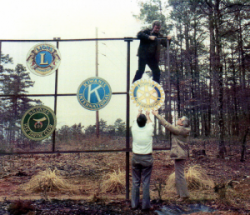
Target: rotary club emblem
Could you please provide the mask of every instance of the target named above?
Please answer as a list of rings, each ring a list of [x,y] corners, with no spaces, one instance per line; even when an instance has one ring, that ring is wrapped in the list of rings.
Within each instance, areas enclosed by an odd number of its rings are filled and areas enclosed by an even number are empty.
[[[58,49],[53,46],[49,44],[38,44],[40,45],[36,45],[28,52],[27,56],[26,61],[27,66],[31,72],[37,75],[42,76],[46,76],[51,74],[59,67],[61,59],[60,53]]]
[[[30,108],[24,115],[23,115],[21,123],[21,128],[24,135],[30,139],[35,140],[42,140],[48,137],[52,134],[55,129],[56,125],[56,117],[53,111],[48,107],[41,105]]]
[[[94,77],[87,79],[81,83],[77,91],[77,97],[80,104],[85,108],[89,110],[96,111],[101,109],[105,107],[109,102],[111,98],[112,93],[111,88],[107,81],[101,78],[97,77]]]
[[[133,84],[130,89],[130,94],[131,98],[135,104],[145,110],[155,109],[159,109],[164,103],[165,99],[165,94],[163,88],[156,82],[151,80],[147,80],[146,79],[142,80],[139,80],[133,83]]]

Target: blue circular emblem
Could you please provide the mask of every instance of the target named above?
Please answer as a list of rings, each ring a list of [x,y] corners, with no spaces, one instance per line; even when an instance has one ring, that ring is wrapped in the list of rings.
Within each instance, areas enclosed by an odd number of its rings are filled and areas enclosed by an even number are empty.
[[[57,48],[50,44],[38,44],[33,47],[30,50],[27,55],[26,62],[27,66],[31,72],[32,72],[37,75],[42,76],[46,76],[51,74],[58,69],[59,66],[61,61],[61,56],[59,51]]]
[[[36,55],[35,60],[36,64],[40,67],[43,67],[44,68],[49,66],[53,60],[53,57],[51,53],[47,51],[40,51],[42,52],[38,52],[40,53]]]
[[[87,79],[81,83],[77,91],[77,97],[80,104],[86,109],[95,111],[99,110],[103,108],[107,105],[111,98],[112,93],[111,88],[107,81],[101,78],[97,77],[93,77],[88,79]]]

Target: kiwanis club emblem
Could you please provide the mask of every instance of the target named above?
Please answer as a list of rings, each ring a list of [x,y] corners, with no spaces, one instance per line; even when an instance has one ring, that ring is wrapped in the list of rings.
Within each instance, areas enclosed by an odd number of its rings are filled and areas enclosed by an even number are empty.
[[[58,49],[57,49],[53,46],[49,44],[40,44],[35,46],[28,52],[26,60],[27,67],[35,74],[40,76],[44,76],[52,74],[59,66],[61,59],[60,53]]]
[[[52,134],[55,129],[56,125],[56,117],[53,111],[49,108],[41,105],[42,106],[36,106],[31,108],[23,115],[21,123],[21,128],[24,135],[30,139],[35,140],[42,140],[48,137]]]
[[[145,110],[155,109],[159,109],[163,104],[165,100],[165,94],[163,88],[156,82],[151,80],[147,80],[145,79],[143,80],[139,80],[133,83],[130,90],[130,94],[131,98],[135,104]]]
[[[77,93],[77,97],[80,104],[86,109],[96,111],[101,109],[107,105],[111,98],[112,93],[110,85],[103,79],[98,77],[94,77],[87,79],[81,83],[78,89]]]

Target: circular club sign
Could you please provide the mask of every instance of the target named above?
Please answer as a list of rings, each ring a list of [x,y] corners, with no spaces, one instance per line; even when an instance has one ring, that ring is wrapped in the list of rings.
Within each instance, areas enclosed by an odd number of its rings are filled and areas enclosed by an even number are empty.
[[[111,88],[107,81],[101,78],[97,77],[93,77],[88,79],[87,79],[81,83],[77,91],[77,97],[80,104],[86,109],[96,111],[101,109],[106,106],[109,102],[111,98],[112,93]]]
[[[40,45],[36,45],[28,52],[26,60],[27,67],[35,74],[41,76],[46,76],[51,74],[59,67],[61,59],[60,53],[58,49],[53,46],[49,44],[38,44]]]
[[[48,137],[52,134],[55,129],[56,125],[56,117],[54,113],[50,108],[45,106],[40,105],[31,108],[27,111],[25,113],[22,118],[21,124],[21,128],[25,136],[33,140],[42,140]]]
[[[130,94],[131,98],[135,104],[145,110],[155,109],[159,109],[164,103],[165,99],[165,94],[163,88],[156,82],[151,80],[147,80],[145,79],[143,80],[139,80],[133,83],[130,90]]]

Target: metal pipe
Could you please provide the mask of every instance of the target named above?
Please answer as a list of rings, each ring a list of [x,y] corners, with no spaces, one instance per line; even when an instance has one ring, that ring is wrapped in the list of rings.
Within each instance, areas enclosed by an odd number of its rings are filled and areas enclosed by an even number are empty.
[[[58,84],[58,68],[55,73],[55,87],[54,102],[54,113],[56,116],[57,112],[57,100]],[[56,132],[56,128],[53,132],[53,139],[52,150],[54,153],[55,149],[55,142]],[[57,49],[59,49],[59,42],[57,39],[56,44]]]
[[[129,166],[130,168],[129,161],[129,153],[133,150],[131,150],[129,141],[130,129],[129,120],[130,122],[130,98],[129,94],[130,86],[130,44],[133,40],[137,40],[139,39],[130,37],[128,38],[106,38],[78,39],[74,39],[56,40],[58,50],[59,48],[59,42],[89,41],[112,40],[122,40],[127,42],[127,87],[126,92],[113,92],[112,95],[119,95],[123,94],[126,95],[127,106],[126,109],[126,148],[118,150],[99,150],[65,151],[55,151],[55,130],[53,133],[52,151],[42,151],[24,152],[20,152],[0,153],[0,156],[9,155],[13,155],[36,154],[54,154],[61,153],[59,154],[72,153],[105,153],[126,152],[126,199],[129,200]],[[14,95],[9,94],[7,95],[0,95],[0,97],[33,97],[54,96],[54,110],[55,116],[57,111],[57,96],[74,96],[78,95],[74,93],[62,94],[58,94],[58,68],[55,74],[55,94],[36,94]],[[50,41],[51,42],[55,42],[55,40],[0,40],[0,54],[1,52],[1,46],[2,42],[46,42]],[[154,151],[170,150],[170,148],[153,148]],[[168,45],[168,69],[169,67],[169,43]],[[171,77],[169,72],[169,78]],[[169,83],[170,83],[170,79],[169,79]],[[0,60],[1,62],[1,55]],[[171,93],[170,98],[171,100]]]
[[[169,114],[168,119],[171,124],[172,123],[171,116],[171,82],[170,67],[170,54],[169,56],[170,44],[168,38],[167,40],[167,57],[168,73],[168,94],[169,92],[168,97],[169,106],[168,109],[168,116]],[[169,139],[170,143],[170,148],[172,144],[171,139],[172,134],[170,131]]]
[[[129,151],[128,151],[130,147],[129,146],[129,122],[130,104],[130,99],[129,95],[130,85],[130,42],[134,40],[131,38],[125,38],[125,42],[127,42],[127,95],[126,97],[127,101],[126,118],[126,150],[127,148],[126,155],[126,199],[129,200]]]
[[[0,97],[38,97],[49,96],[47,97],[53,96],[54,98],[55,94],[21,94],[17,95],[11,94],[3,94],[1,95],[0,93]],[[74,93],[70,93],[68,94],[57,94],[57,98],[59,96],[75,96],[78,94]],[[126,92],[112,92],[112,95],[129,94]]]
[[[0,66],[1,64],[1,59],[2,49],[1,51],[2,45],[2,41],[0,39]]]
[[[96,137],[99,138],[99,112],[97,109],[96,114]],[[96,77],[98,77],[98,64],[99,66],[98,59],[98,40],[96,40]],[[96,28],[96,38],[98,38],[98,28]]]
[[[78,39],[61,39],[58,41],[62,42],[68,42],[85,41],[97,41],[114,40],[127,40],[125,39],[130,38],[132,42],[134,40],[140,40],[137,38],[130,37],[126,37],[124,38],[94,38]],[[0,41],[5,42],[55,42],[55,40],[51,40],[52,39],[46,40],[47,39],[31,40],[13,40],[3,39]],[[165,38],[161,37],[163,38],[157,38],[160,39],[167,39],[164,37]],[[56,40],[57,41],[59,40]]]
[[[129,152],[133,151],[131,149],[128,151],[126,149],[122,149],[120,150],[95,150],[71,151],[41,151],[23,152],[16,152],[4,153],[0,152],[0,156],[9,155],[16,155],[33,154],[54,154],[61,153],[59,154],[76,153],[108,153],[125,152]],[[154,148],[153,151],[161,151],[170,150],[170,148]]]

